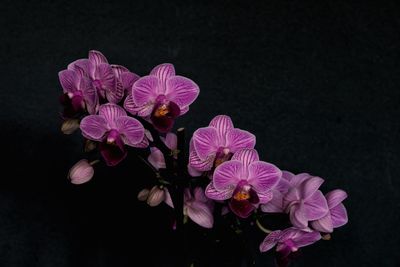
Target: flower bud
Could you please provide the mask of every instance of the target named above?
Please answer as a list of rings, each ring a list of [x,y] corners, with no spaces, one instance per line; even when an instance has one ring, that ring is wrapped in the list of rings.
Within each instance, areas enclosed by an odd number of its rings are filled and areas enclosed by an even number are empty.
[[[86,140],[85,143],[84,151],[86,152],[90,152],[94,150],[94,148],[95,150],[97,146],[96,142],[90,140]]]
[[[165,191],[157,186],[154,186],[149,193],[147,200],[147,204],[152,207],[154,207],[158,205],[165,200]]]
[[[87,182],[91,180],[94,174],[94,170],[92,166],[86,159],[83,159],[79,161],[70,169],[68,176],[72,184],[82,184]]]
[[[71,134],[76,131],[80,127],[78,119],[68,119],[64,121],[61,127],[61,130],[63,133],[68,135]]]
[[[151,192],[147,189],[142,189],[138,194],[137,198],[138,198],[139,201],[146,201],[149,195],[149,192]]]

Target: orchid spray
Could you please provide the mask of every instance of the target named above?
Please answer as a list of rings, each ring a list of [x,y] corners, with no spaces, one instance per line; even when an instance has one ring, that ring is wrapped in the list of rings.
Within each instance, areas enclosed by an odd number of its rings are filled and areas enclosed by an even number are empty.
[[[173,132],[174,121],[189,111],[189,107],[199,95],[199,86],[191,79],[178,75],[173,65],[168,63],[161,64],[153,68],[148,75],[141,77],[121,65],[109,64],[105,56],[99,51],[89,51],[88,59],[79,59],[69,64],[66,69],[59,72],[59,79],[63,92],[59,100],[63,106],[62,116],[63,122],[61,129],[66,134],[71,134],[79,129],[85,140],[85,151],[98,150],[100,158],[90,161],[83,159],[76,163],[69,172],[70,182],[77,185],[91,181],[94,175],[96,163],[103,162],[109,166],[115,166],[127,158],[128,152],[139,156],[155,173],[154,185],[150,188],[139,188],[138,199],[152,207],[161,205],[174,210],[174,230],[183,243],[186,239],[183,229],[189,221],[207,229],[217,228],[217,224],[225,220],[235,234],[243,233],[243,225],[258,227],[265,238],[259,246],[260,253],[275,249],[277,266],[287,266],[299,249],[321,240],[329,240],[334,229],[346,224],[348,219],[346,209],[342,203],[348,194],[339,188],[324,195],[319,189],[325,179],[306,173],[293,174],[261,159],[255,148],[256,138],[252,133],[235,127],[230,117],[226,115],[218,115],[211,120],[208,126],[197,129],[188,143],[189,150],[186,154],[185,128]],[[286,223],[267,227],[264,218],[277,213],[282,214],[286,219]],[[189,266],[192,262],[182,256],[181,266]],[[249,260],[249,267],[254,260]]]

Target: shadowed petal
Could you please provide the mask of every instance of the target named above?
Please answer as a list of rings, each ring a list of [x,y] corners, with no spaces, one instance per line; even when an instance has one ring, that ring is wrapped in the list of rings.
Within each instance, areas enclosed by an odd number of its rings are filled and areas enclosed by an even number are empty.
[[[331,208],[335,207],[341,203],[341,202],[347,198],[347,193],[344,191],[340,189],[337,189],[327,193],[325,196],[329,207]]]
[[[271,249],[279,242],[281,234],[281,231],[279,230],[275,231],[274,231],[267,235],[266,237],[260,245],[259,250],[260,248],[260,252],[265,252]]]
[[[98,101],[99,101],[96,89],[93,86],[89,78],[85,77],[82,77],[80,83],[80,87],[82,91],[83,97],[85,101],[87,110],[89,114],[95,114],[97,113],[98,105]]]
[[[283,205],[283,196],[279,191],[275,190],[273,190],[273,195],[272,199],[268,202],[262,205],[261,204],[261,209],[263,212],[276,213],[283,213],[285,209],[285,208]],[[260,201],[261,203],[261,199],[260,197]]]
[[[231,129],[233,129],[233,123],[230,117],[225,115],[219,115],[215,117],[214,117],[210,123],[209,126],[216,128],[217,130],[219,141],[219,142],[224,143],[225,141],[227,132]]]
[[[80,124],[80,128],[84,137],[91,140],[97,141],[101,141],[108,130],[107,123],[104,117],[96,115],[90,115],[83,118]]]
[[[348,217],[346,209],[343,204],[340,204],[330,210],[332,221],[333,227],[336,228],[345,225],[348,221]]]
[[[253,187],[257,192],[263,192],[271,190],[278,182],[280,178],[281,180],[282,173],[275,165],[261,161],[257,161],[252,163],[251,163],[248,169],[249,172],[248,181]]]
[[[296,188],[291,188],[286,194],[285,193],[283,198],[284,204],[284,206],[288,206],[291,202],[298,201],[300,199],[300,195],[298,189]]]
[[[302,205],[300,204],[296,204],[291,207],[290,214],[290,220],[293,225],[294,226],[300,229],[306,228],[308,224],[308,221],[306,217],[305,216]]]
[[[215,156],[211,156],[204,160],[200,159],[195,151],[191,151],[189,155],[189,161],[190,167],[197,171],[201,172],[210,170],[212,169]],[[192,176],[196,174],[196,173],[192,171],[191,174]],[[202,173],[198,174],[201,175],[201,174]]]
[[[102,88],[109,90],[115,90],[116,84],[116,79],[113,71],[110,65],[104,63],[99,65],[96,68],[96,75],[95,79],[97,79],[101,82]]]
[[[90,61],[97,65],[101,64],[102,63],[108,63],[108,62],[105,56],[100,52],[95,50],[91,50],[90,52],[89,50],[89,55],[88,57]]]
[[[231,198],[233,193],[234,189],[218,190],[216,189],[212,183],[210,183],[206,188],[205,193],[208,198],[216,200],[225,200]]]
[[[329,211],[326,200],[321,191],[318,190],[309,198],[304,202],[304,212],[307,219],[311,221],[312,220],[317,220],[325,216]]]
[[[218,145],[216,144],[217,136],[217,132],[215,128],[211,127],[204,127],[206,128],[201,128],[195,131],[192,139],[194,148],[199,158],[203,160],[207,159],[210,155],[215,155],[216,152],[218,148]]]
[[[213,226],[213,221],[214,221],[212,212],[210,208],[204,203],[200,202],[192,202],[187,207],[187,214],[190,219],[199,225],[205,228],[212,228]]]
[[[158,94],[157,94],[159,83],[159,79],[158,81],[157,77],[151,76],[146,76],[141,78],[134,83],[132,87],[132,94],[133,100],[137,107],[138,106],[144,106],[154,102]]]
[[[166,166],[163,154],[162,153],[159,149],[152,147],[151,149],[151,153],[148,157],[148,159],[149,163],[157,169],[164,168],[166,168]]]
[[[120,77],[123,88],[129,91],[131,91],[131,89],[134,83],[135,82],[141,77],[136,74],[131,72],[123,72]]]
[[[240,162],[235,160],[231,160],[223,163],[216,168],[213,177],[213,183],[216,189],[221,190],[230,189],[234,189],[239,181],[242,179],[243,173],[243,164]]]
[[[121,138],[118,135],[113,138],[115,138],[114,143],[109,144],[107,141],[104,141],[99,144],[99,149],[101,154],[105,161],[108,166],[114,166],[120,163],[127,156],[127,152],[125,148],[124,144]]]
[[[110,65],[113,70],[114,73],[117,78],[120,79],[122,74],[122,73],[129,72],[129,70],[125,67],[121,65],[112,64]]]
[[[123,86],[121,82],[117,80],[114,89],[106,91],[106,96],[107,100],[111,103],[119,103],[122,99],[124,96],[125,91]]]
[[[199,93],[199,87],[191,80],[187,78],[180,76],[174,76],[167,80],[165,96],[171,101],[175,102],[179,107],[183,107],[188,106],[194,102],[197,97]]]
[[[167,133],[165,140],[165,142],[164,142],[167,146],[168,148],[172,149],[176,149],[177,147],[177,138],[176,134],[172,133]]]
[[[245,218],[249,217],[252,212],[256,209],[254,205],[247,200],[237,200],[233,198],[229,201],[229,203],[228,204],[232,212],[236,215],[241,218]]]
[[[321,218],[321,219],[314,221],[311,222],[311,226],[316,230],[325,233],[332,233],[333,231],[333,226],[331,216],[329,212],[328,214]]]
[[[141,123],[137,120],[131,117],[125,116],[121,116],[116,119],[116,123],[115,124],[125,144],[129,145],[130,146],[136,147],[136,144],[140,143],[143,140],[144,136],[144,129]]]
[[[256,141],[256,137],[252,134],[250,132],[238,129],[235,128],[228,131],[226,137],[226,146],[230,149],[232,153],[234,153],[240,149],[245,148],[254,148]]]
[[[273,198],[273,194],[272,190],[268,190],[270,191],[261,192],[257,192],[257,193],[259,200],[260,204],[262,204],[270,202]]]
[[[246,166],[250,165],[251,162],[258,161],[259,159],[259,157],[257,151],[253,149],[243,149],[238,151],[233,155],[232,160],[237,160],[241,162]]]
[[[319,240],[321,239],[321,237],[320,233],[316,232],[317,231],[307,232],[301,231],[301,234],[296,235],[296,237],[292,240],[295,242],[296,246],[300,248],[301,247],[307,246],[314,243]]]
[[[200,187],[196,187],[194,190],[194,194],[193,194],[195,199],[198,201],[204,202],[204,203],[210,200],[206,197],[204,190]]]

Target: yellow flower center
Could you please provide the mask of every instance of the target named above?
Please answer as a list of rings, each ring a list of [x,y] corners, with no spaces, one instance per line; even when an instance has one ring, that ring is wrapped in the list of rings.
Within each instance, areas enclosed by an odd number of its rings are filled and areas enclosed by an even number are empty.
[[[155,110],[154,115],[156,117],[161,117],[165,116],[169,113],[169,109],[167,105],[165,104],[162,105]]]

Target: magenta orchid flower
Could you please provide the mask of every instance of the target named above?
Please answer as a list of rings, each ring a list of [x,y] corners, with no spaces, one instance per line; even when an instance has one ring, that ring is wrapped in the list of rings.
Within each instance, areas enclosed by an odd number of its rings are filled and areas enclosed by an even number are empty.
[[[112,69],[117,80],[117,86],[118,88],[122,87],[125,95],[127,95],[131,94],[131,89],[133,85],[133,84],[141,77],[136,74],[130,71],[126,67],[119,65],[113,65],[115,64],[111,65]]]
[[[326,215],[329,211],[326,199],[325,198],[319,188],[324,181],[322,178],[312,176],[308,174],[300,174],[292,178],[293,182],[293,185],[283,197],[283,207],[285,207],[285,211],[290,214],[290,220],[293,225],[294,226],[300,229],[304,229],[308,227],[308,222],[311,221],[320,219]]]
[[[192,175],[196,177],[196,172],[200,172],[209,171],[231,158],[234,153],[241,149],[247,148],[251,149],[255,147],[256,139],[254,135],[246,131],[234,127],[231,118],[225,115],[219,115],[213,118],[208,127],[201,128],[195,131],[190,144],[189,169]]]
[[[323,217],[318,220],[311,222],[311,225],[315,230],[326,233],[330,233],[334,231],[332,229],[340,227],[344,225],[348,222],[348,218],[346,209],[342,202],[343,200],[347,198],[347,193],[342,190],[338,189],[330,192],[325,195],[329,209],[329,212]]]
[[[253,149],[242,149],[235,153],[230,161],[225,162],[218,166],[215,170],[212,181],[206,188],[206,196],[215,200],[225,200],[230,199],[229,204],[230,209],[238,216],[244,218],[248,217],[258,204],[264,204],[271,200],[272,196],[272,190],[276,185],[283,174],[275,165],[265,162],[259,160],[258,153]]]
[[[282,231],[281,230],[270,232],[261,244],[259,248],[261,252],[265,252],[271,249],[277,245],[276,250],[281,256],[286,257],[291,253],[298,251],[299,248],[310,245],[316,242],[321,239],[320,233],[316,231],[308,232],[298,229],[291,227],[293,228],[288,228]]]
[[[103,101],[106,100],[112,103],[119,103],[122,99],[124,95],[124,89],[121,82],[119,82],[120,77],[117,77],[115,72],[119,72],[119,70],[113,70],[113,66],[108,63],[108,61],[105,56],[99,51],[91,50],[89,53],[88,59],[81,59],[77,60],[69,65],[68,69],[77,71],[83,76],[89,77],[91,81],[92,85],[96,90],[98,95]],[[114,69],[122,66],[114,65]]]
[[[137,120],[128,116],[123,108],[115,104],[110,103],[100,106],[98,115],[89,115],[82,119],[80,127],[84,136],[88,139],[101,142],[99,146],[100,151],[108,166],[115,166],[125,158],[127,154],[124,144],[134,147],[141,147],[144,139],[144,129],[141,123]]]
[[[213,213],[214,205],[213,201],[207,198],[204,191],[201,187],[195,187],[192,195],[191,191],[187,188],[185,189],[184,194],[184,215],[189,217],[192,221],[201,226],[205,228],[212,228],[214,222]],[[174,208],[172,200],[168,190],[166,190],[165,203],[170,207]]]
[[[166,168],[165,160],[163,154],[159,149],[155,147],[151,147],[150,149],[151,153],[148,157],[148,162],[154,167],[158,170],[158,169],[162,168]],[[161,139],[166,145],[172,151],[177,149],[177,136],[173,133],[167,133],[166,137],[165,138],[161,137]]]
[[[59,72],[59,80],[63,89],[63,94],[60,98],[60,102],[64,107],[63,117],[68,118],[72,118],[78,116],[82,114],[86,111],[90,114],[95,114],[97,110],[98,100],[97,93],[90,80],[90,79],[73,70],[67,69]]]
[[[192,104],[199,94],[199,89],[198,85],[188,78],[181,76],[175,74],[175,70],[172,64],[165,63],[157,66],[151,71],[150,75],[142,77],[133,84],[131,95],[125,99],[124,108],[134,115],[143,117],[152,122],[155,128],[159,131],[165,133],[172,129],[175,118],[186,113],[189,109],[189,105]]]

